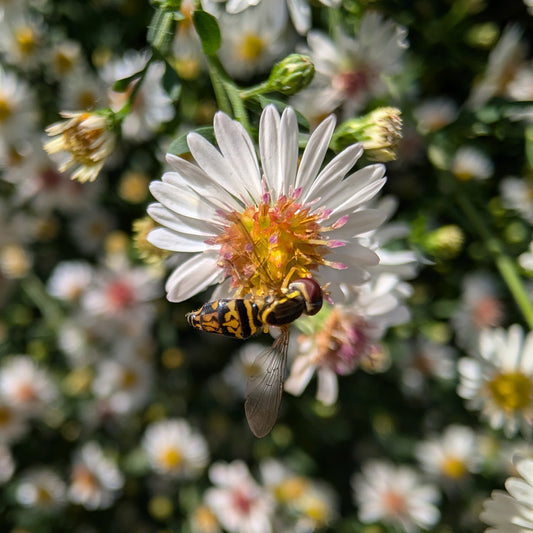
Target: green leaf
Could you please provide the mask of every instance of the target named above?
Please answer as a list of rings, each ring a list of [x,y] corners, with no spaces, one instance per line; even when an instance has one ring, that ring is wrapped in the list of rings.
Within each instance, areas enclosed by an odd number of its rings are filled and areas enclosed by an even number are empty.
[[[193,14],[193,21],[197,32],[201,40],[204,53],[210,56],[215,54],[220,47],[221,43],[221,35],[217,20],[214,16],[202,10],[196,10]]]
[[[170,153],[176,155],[182,155],[190,152],[187,142],[187,137],[188,133],[183,134],[177,138],[173,141],[171,143],[167,150],[169,154]],[[207,126],[198,128],[194,131],[202,136],[212,143],[216,141],[214,133],[214,128],[211,126]]]
[[[140,77],[143,73],[144,69],[140,71],[133,74],[129,76],[118,80],[114,83],[112,87],[113,91],[118,92],[123,92],[127,91],[133,81]]]

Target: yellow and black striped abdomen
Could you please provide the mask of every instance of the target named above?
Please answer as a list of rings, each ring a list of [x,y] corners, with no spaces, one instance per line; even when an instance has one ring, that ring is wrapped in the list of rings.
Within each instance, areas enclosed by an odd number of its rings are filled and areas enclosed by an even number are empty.
[[[203,331],[220,334],[241,339],[245,339],[253,335],[258,331],[263,328],[263,324],[259,318],[259,308],[252,300],[236,299],[219,299],[205,304],[199,309],[186,315],[187,322],[192,326]]]

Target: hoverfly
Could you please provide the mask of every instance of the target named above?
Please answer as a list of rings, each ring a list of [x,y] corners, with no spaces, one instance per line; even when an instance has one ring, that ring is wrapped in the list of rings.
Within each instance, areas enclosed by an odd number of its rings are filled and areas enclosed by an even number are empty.
[[[289,284],[280,297],[268,297],[264,299],[220,299],[206,303],[199,309],[186,315],[187,322],[196,329],[241,339],[246,339],[258,332],[266,330],[268,326],[278,326],[281,332],[272,345],[258,356],[255,367],[257,372],[249,377],[246,390],[245,411],[250,428],[257,437],[262,437],[269,433],[276,421],[280,407],[289,340],[290,324],[303,314],[312,315],[318,313],[322,306],[322,291],[318,283],[311,278],[299,278]]]

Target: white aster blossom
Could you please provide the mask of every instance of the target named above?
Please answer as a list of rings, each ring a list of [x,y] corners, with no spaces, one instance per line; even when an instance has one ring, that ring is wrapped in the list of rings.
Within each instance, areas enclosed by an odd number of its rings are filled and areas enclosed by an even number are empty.
[[[334,116],[328,118],[313,132],[299,163],[298,129],[295,112],[289,107],[280,116],[273,106],[268,106],[262,113],[259,131],[260,168],[252,141],[242,126],[221,112],[215,114],[214,129],[219,151],[198,133],[188,134],[188,143],[196,164],[172,155],[166,157],[173,169],[149,187],[159,203],[150,205],[147,212],[162,226],[150,232],[149,241],[160,248],[182,253],[176,256],[178,265],[166,283],[167,297],[170,301],[182,301],[214,284],[230,277],[232,292],[239,294],[264,295],[279,291],[283,283],[299,277],[312,275],[321,284],[329,281],[332,297],[340,296],[339,283],[360,284],[367,278],[366,268],[379,262],[376,254],[359,244],[357,235],[377,228],[386,215],[378,209],[365,209],[366,203],[374,197],[384,184],[384,166],[372,165],[348,174],[363,151],[360,145],[349,146],[320,171],[335,124]],[[254,241],[256,254],[249,254],[250,239]],[[267,225],[263,217],[266,212],[269,216]]]
[[[182,419],[168,419],[152,423],[146,430],[142,443],[143,448],[153,469],[160,474],[179,479],[189,479],[198,477],[207,464],[209,454],[207,444],[203,436],[191,427],[189,423]]]
[[[533,457],[523,457],[518,454],[512,459],[519,477],[509,477],[505,483],[506,492],[499,490],[493,491],[490,498],[485,501],[483,511],[480,516],[481,520],[490,526],[485,533],[527,533],[533,531]]]
[[[450,425],[441,434],[433,436],[417,444],[415,453],[424,471],[436,478],[441,479],[446,483],[459,483],[470,473],[474,473],[478,470],[482,458],[479,443],[475,432],[468,426]]]
[[[19,481],[16,490],[16,499],[22,506],[37,509],[50,511],[60,509],[66,502],[66,484],[54,471],[47,467],[32,468],[24,474]]]
[[[482,331],[479,340],[478,353],[460,360],[458,364],[460,379],[458,394],[466,400],[466,404],[469,409],[481,411],[482,417],[488,420],[489,425],[494,429],[502,429],[507,437],[513,436],[520,430],[526,435],[531,434],[533,415],[533,331],[524,336],[522,327],[516,324],[507,329],[489,329]]]
[[[10,480],[15,470],[15,462],[12,454],[8,446],[2,443],[0,438],[0,485],[4,484]],[[0,405],[0,414],[2,408]]]
[[[53,296],[61,300],[72,303],[76,303],[91,283],[93,272],[91,265],[83,261],[76,260],[60,262],[53,270],[47,283],[47,290]]]
[[[361,521],[365,523],[382,522],[395,526],[408,533],[424,529],[430,529],[438,522],[440,514],[436,505],[439,499],[438,489],[434,485],[424,483],[417,471],[407,466],[396,466],[380,460],[371,460],[363,465],[361,473],[355,475],[352,479],[352,486],[354,497],[359,509],[358,513]]]
[[[110,507],[117,497],[124,484],[124,478],[114,461],[105,456],[101,446],[93,441],[88,441],[75,455],[71,471],[70,484],[68,490],[68,496],[71,502],[79,504],[89,510],[104,509]]]
[[[500,184],[500,189],[502,197],[502,202],[505,208],[516,210],[524,219],[533,224],[533,180],[514,177],[505,177]]]
[[[274,508],[273,500],[268,492],[256,483],[244,462],[237,460],[230,463],[216,462],[209,469],[209,478],[215,486],[207,490],[205,494],[205,501],[207,505],[214,513],[223,527],[230,533],[271,533]]]
[[[369,11],[363,15],[356,38],[352,38],[338,30],[332,38],[318,31],[310,31],[307,37],[308,47],[301,50],[309,55],[315,67],[315,75],[310,85],[294,97],[294,106],[314,123],[320,117],[340,108],[343,121],[352,117],[372,98],[386,95],[388,88],[386,79],[396,74],[401,70],[403,61],[402,57],[407,45],[405,28],[399,26],[375,12]]]
[[[472,146],[462,146],[456,152],[451,163],[451,170],[458,180],[462,181],[477,180],[484,180],[489,178],[493,173],[494,169],[494,165],[490,158],[482,151]]]

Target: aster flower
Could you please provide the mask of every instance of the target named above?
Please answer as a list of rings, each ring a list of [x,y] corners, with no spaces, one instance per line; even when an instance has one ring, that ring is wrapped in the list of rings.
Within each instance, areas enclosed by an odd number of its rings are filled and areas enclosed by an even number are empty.
[[[17,441],[27,432],[29,428],[27,415],[17,409],[0,396],[0,445],[6,445]]]
[[[532,503],[533,487],[533,457],[523,457],[518,454],[512,459],[519,477],[509,477],[505,483],[506,492],[499,490],[492,491],[491,498],[485,501],[483,511],[480,516],[481,520],[491,526],[485,533],[526,533],[533,530],[533,507]]]
[[[50,154],[62,153],[62,160],[58,168],[62,172],[76,166],[71,178],[83,182],[95,180],[114,149],[116,140],[112,122],[109,115],[102,114],[95,112],[62,112],[61,116],[67,120],[52,124],[46,128],[46,132],[53,138],[44,145],[45,150]]]
[[[47,283],[47,289],[50,294],[58,299],[73,303],[77,302],[91,283],[93,272],[91,265],[83,261],[74,260],[72,261],[65,261],[58,263],[52,272]]]
[[[208,451],[207,444],[203,436],[192,428],[187,421],[180,419],[169,419],[155,422],[148,426],[143,439],[142,445],[154,470],[159,473],[177,479],[189,479],[198,477],[207,464],[208,460]]]
[[[68,490],[68,496],[71,502],[79,504],[90,510],[109,508],[115,500],[123,486],[124,482],[123,475],[112,460],[104,455],[102,448],[95,441],[89,441],[82,446],[75,455],[72,466],[70,484]]]
[[[255,74],[267,72],[275,62],[286,55],[290,51],[291,39],[286,33],[287,11],[283,0],[269,0],[258,5],[247,9],[237,14],[220,13],[218,18],[222,39],[222,43],[218,53],[223,66],[231,76],[241,79],[248,78]]]
[[[507,331],[499,328],[483,330],[479,339],[479,353],[474,356],[461,359],[458,364],[460,379],[458,394],[465,399],[468,409],[480,410],[483,418],[488,419],[489,425],[494,429],[502,429],[507,437],[513,436],[520,430],[526,435],[531,434],[533,417],[533,332],[528,333],[525,339],[523,329],[515,323]]]
[[[458,106],[452,99],[443,96],[424,100],[413,112],[417,123],[417,127],[421,134],[425,134],[437,131],[456,120],[458,113]]]
[[[22,506],[41,510],[50,511],[57,510],[66,503],[66,484],[52,469],[44,467],[29,469],[19,480],[16,491],[16,499]]]
[[[455,176],[459,181],[482,180],[488,179],[493,174],[494,166],[489,157],[483,152],[476,148],[468,146],[462,146],[456,153],[451,163],[451,170]]]
[[[232,533],[270,533],[272,529],[272,521],[274,509],[273,502],[268,492],[258,485],[251,475],[245,463],[237,460],[230,463],[214,462],[209,469],[209,478],[215,486],[207,490],[205,494],[205,501],[207,505],[215,514],[223,528]]]
[[[162,81],[165,70],[164,64],[157,61],[151,61],[142,80],[142,84],[136,93],[130,109],[122,124],[122,132],[126,138],[141,141],[149,139],[162,124],[172,119],[174,115],[174,109],[172,101],[163,88]],[[110,86],[118,80],[127,78],[143,70],[149,60],[148,54],[129,50],[122,58],[115,59],[106,64],[101,73],[102,79]],[[108,95],[111,110],[118,113],[127,103],[140,80],[136,79],[130,83],[125,91],[119,92],[109,90]]]
[[[505,177],[500,184],[500,189],[502,197],[502,204],[508,209],[512,209],[518,212],[524,219],[533,224],[533,180],[529,179],[513,177]]]
[[[220,112],[215,115],[214,128],[220,152],[196,132],[188,135],[188,144],[197,165],[170,154],[166,157],[173,170],[164,174],[162,180],[151,183],[151,192],[160,202],[149,206],[148,212],[161,226],[150,233],[149,241],[161,248],[182,253],[177,256],[178,265],[166,283],[167,297],[170,301],[181,302],[211,285],[229,279],[229,290],[236,295],[262,296],[280,294],[281,288],[296,278],[312,276],[321,284],[329,281],[332,297],[339,296],[339,283],[358,284],[368,278],[364,268],[377,263],[377,256],[359,244],[356,236],[377,227],[385,219],[380,210],[365,209],[365,204],[375,196],[385,182],[383,165],[372,165],[343,178],[363,152],[359,145],[350,146],[338,155],[319,173],[320,166],[327,150],[335,122],[333,116],[327,119],[313,132],[298,166],[298,128],[294,111],[288,107],[280,117],[273,106],[268,106],[262,113],[259,131],[259,148],[262,164],[261,171],[251,139],[241,125]]]
[[[474,431],[467,426],[451,425],[444,430],[442,434],[433,436],[426,440],[419,442],[416,446],[416,456],[420,462],[423,469],[429,474],[438,479],[442,479],[445,483],[456,484],[464,480],[469,473],[474,473],[478,470],[482,458],[479,448],[479,443]]]
[[[10,450],[7,446],[0,441],[0,485],[4,484],[10,480],[15,470],[15,462]],[[1,405],[0,407],[0,414],[1,412]]]
[[[533,275],[533,239],[529,244],[528,250],[520,255],[518,258],[518,261],[521,267],[531,275]]]
[[[372,460],[363,465],[361,473],[355,475],[352,479],[352,488],[354,492],[354,498],[359,508],[359,519],[365,523],[382,522],[395,526],[408,533],[422,529],[429,529],[436,524],[440,516],[439,510],[436,506],[439,496],[437,489],[432,485],[423,483],[417,471],[407,466],[395,466],[384,461]]]
[[[500,326],[504,315],[503,304],[498,294],[498,287],[493,277],[487,273],[479,271],[467,275],[463,278],[461,299],[458,307],[451,318],[451,322],[456,332],[458,344],[463,347],[473,347],[477,346],[480,332],[485,329]]]
[[[405,29],[388,20],[384,20],[381,15],[369,11],[363,15],[356,39],[351,38],[340,30],[336,32],[332,39],[318,31],[310,31],[307,38],[309,48],[300,50],[310,56],[315,68],[315,75],[309,87],[295,96],[293,101],[295,106],[312,122],[335,110],[340,109],[343,120],[351,118],[372,98],[384,95],[387,91],[386,78],[401,71],[403,51],[407,48]]]
[[[29,355],[17,355],[5,360],[0,368],[0,387],[3,399],[28,416],[37,416],[57,397],[58,391],[57,387],[45,369],[39,367]]]

